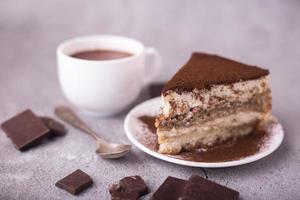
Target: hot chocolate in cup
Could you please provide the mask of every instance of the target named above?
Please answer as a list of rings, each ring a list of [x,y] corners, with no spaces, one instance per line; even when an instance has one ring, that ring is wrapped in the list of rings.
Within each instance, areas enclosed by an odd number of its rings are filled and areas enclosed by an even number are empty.
[[[64,42],[58,46],[57,51],[58,74],[61,87],[66,98],[71,104],[89,114],[96,116],[110,116],[120,112],[131,104],[136,99],[144,85],[150,83],[157,74],[160,68],[160,57],[157,51],[153,48],[146,47],[140,42],[136,40],[124,37],[108,35],[98,35],[94,36],[88,36],[75,38]],[[151,60],[152,66],[145,62]]]

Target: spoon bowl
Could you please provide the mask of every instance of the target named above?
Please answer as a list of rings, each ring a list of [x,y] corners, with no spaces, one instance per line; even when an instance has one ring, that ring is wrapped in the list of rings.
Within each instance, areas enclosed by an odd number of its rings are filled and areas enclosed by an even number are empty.
[[[102,141],[101,140],[97,140],[96,142],[97,144],[96,153],[102,157],[105,158],[110,159],[114,159],[119,158],[123,156],[129,152],[131,148],[131,145],[127,144],[120,144],[112,143],[106,144]]]

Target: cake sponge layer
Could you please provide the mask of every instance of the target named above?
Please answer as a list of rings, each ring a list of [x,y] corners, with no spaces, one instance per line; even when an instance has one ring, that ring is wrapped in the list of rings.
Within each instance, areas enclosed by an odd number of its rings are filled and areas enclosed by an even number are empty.
[[[209,121],[203,124],[194,125],[187,128],[185,127],[174,128],[166,131],[160,130],[157,131],[159,146],[159,152],[167,154],[177,154],[183,150],[191,150],[200,147],[211,146],[214,144],[223,142],[230,138],[234,138],[246,135],[252,132],[256,127],[259,122],[265,118],[267,114],[259,112],[246,112],[244,111],[224,117],[217,118],[211,121]]]

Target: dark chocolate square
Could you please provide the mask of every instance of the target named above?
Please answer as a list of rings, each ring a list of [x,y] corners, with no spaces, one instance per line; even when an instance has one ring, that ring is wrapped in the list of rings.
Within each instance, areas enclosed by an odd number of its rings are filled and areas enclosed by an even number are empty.
[[[237,200],[239,197],[239,192],[236,191],[221,185],[208,180],[196,175],[194,175],[189,179],[184,188],[181,197],[182,200],[221,200],[219,199],[226,200]]]
[[[152,200],[178,200],[184,187],[187,182],[188,181],[177,178],[169,176],[160,186],[157,190],[153,195],[151,199]]]
[[[44,124],[41,119],[36,116],[31,110],[28,109],[6,121],[1,124],[1,127],[3,130],[11,140],[16,148],[20,150],[24,150],[35,144],[41,140],[41,139],[49,134],[50,130]]]
[[[92,185],[93,183],[93,181],[89,175],[82,171],[82,170],[79,169],[62,179],[58,181],[55,185],[56,186],[67,191],[72,194],[75,195],[79,194],[81,192]]]
[[[43,122],[50,130],[52,135],[58,136],[62,136],[66,134],[67,131],[66,130],[65,126],[59,122],[49,117],[43,117],[45,116],[39,118],[43,121]]]

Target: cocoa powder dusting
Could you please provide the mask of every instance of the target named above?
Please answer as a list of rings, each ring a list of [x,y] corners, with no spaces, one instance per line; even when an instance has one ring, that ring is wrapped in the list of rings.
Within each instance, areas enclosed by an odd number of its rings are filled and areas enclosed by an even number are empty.
[[[156,117],[144,115],[142,116],[140,116],[139,119],[141,122],[145,124],[150,131],[151,133],[155,134],[156,132],[156,128],[154,124],[155,124],[155,119]]]
[[[217,55],[195,52],[188,61],[166,84],[163,90],[164,95],[173,90],[179,93],[193,90],[196,88],[200,90],[205,88],[208,89],[213,85],[226,84],[226,85],[242,81],[258,79],[258,78],[269,75],[269,71],[258,67],[249,65],[242,63],[226,58]]]
[[[155,116],[151,116],[143,115],[138,118],[143,125],[141,130],[138,132],[137,133],[136,137],[138,141],[148,148],[154,151],[158,151],[159,146],[157,140],[156,128],[154,124],[155,122],[156,117]]]
[[[200,162],[222,162],[236,160],[250,156],[255,154],[260,151],[269,135],[268,133],[258,133],[254,132],[250,134],[239,138],[234,140],[232,139],[225,142],[226,143],[217,144],[211,147],[203,149],[198,149],[188,152],[183,152],[179,155],[172,156],[184,160]]]

